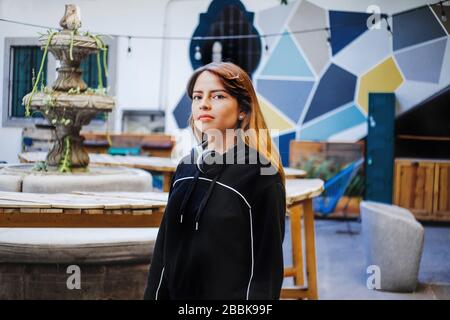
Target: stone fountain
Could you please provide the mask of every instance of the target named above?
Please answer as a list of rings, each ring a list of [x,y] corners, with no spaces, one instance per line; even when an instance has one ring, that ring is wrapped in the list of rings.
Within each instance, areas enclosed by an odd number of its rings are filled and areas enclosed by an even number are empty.
[[[81,127],[86,125],[100,112],[111,112],[115,104],[114,99],[106,94],[106,90],[101,87],[96,89],[88,88],[82,77],[82,71],[79,64],[90,54],[95,54],[104,49],[103,42],[99,38],[87,33],[82,34],[77,31],[81,26],[80,9],[74,5],[66,5],[66,12],[60,22],[62,30],[58,32],[49,32],[39,39],[44,50],[44,59],[47,50],[54,55],[56,59],[60,61],[60,66],[57,70],[58,76],[52,87],[37,92],[35,88],[23,98],[23,104],[30,109],[40,111],[50,123],[55,126],[56,141],[51,150],[47,154],[45,164],[33,165],[12,165],[0,170],[0,191],[35,192],[53,193],[57,192],[86,191],[149,191],[151,187],[151,175],[145,171],[118,167],[107,167],[89,166],[89,156],[83,146],[83,139],[80,135]]]
[[[141,299],[145,288],[147,273],[157,233],[157,228],[2,228],[0,230],[0,299]],[[118,191],[139,192],[151,190],[152,178],[150,174],[142,170],[119,167],[109,167],[89,166],[89,157],[83,146],[80,131],[99,112],[111,112],[114,106],[114,99],[101,90],[90,90],[83,81],[79,63],[86,57],[101,50],[101,43],[94,37],[73,32],[81,26],[78,8],[73,5],[66,5],[66,13],[60,23],[62,31],[48,34],[40,39],[45,51],[51,52],[61,63],[58,69],[58,78],[50,90],[34,91],[24,97],[24,104],[35,110],[40,110],[55,128],[57,141],[47,155],[46,162],[38,165],[10,165],[0,170],[0,191],[55,193],[78,191]],[[71,280],[78,271],[79,286],[73,286]]]

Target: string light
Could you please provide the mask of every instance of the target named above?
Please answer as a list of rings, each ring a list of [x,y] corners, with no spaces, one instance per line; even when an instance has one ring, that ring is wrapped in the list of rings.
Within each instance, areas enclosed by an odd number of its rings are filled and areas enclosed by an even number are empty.
[[[325,31],[327,32],[327,36],[326,40],[328,45],[331,46],[331,30],[330,28],[326,28]]]
[[[441,18],[442,22],[447,22],[447,18],[446,13],[444,9],[443,4],[446,1],[442,1],[440,2],[441,12]]]
[[[195,60],[199,61],[200,59],[201,61],[202,57],[200,50],[200,47],[197,45],[195,48],[195,52],[194,56]]]
[[[128,46],[127,50],[128,54],[131,54],[132,49],[131,48],[131,36],[129,36],[128,39]]]
[[[391,34],[389,35],[393,35],[392,29],[389,23],[388,18],[389,17],[385,16],[383,17],[386,22],[387,31]]]
[[[173,36],[149,36],[137,35],[115,34],[98,34],[103,36],[128,38],[158,40],[181,40],[200,41],[219,40],[242,39],[277,37],[288,34],[292,35],[297,34],[309,33],[314,32],[327,31],[329,34],[327,41],[331,41],[331,37],[330,30],[332,29],[343,28],[351,26],[356,26],[356,24],[339,24],[332,27],[315,28],[295,31],[266,34],[253,34],[239,35],[217,36],[197,36],[193,37]],[[403,15],[413,10],[421,9],[426,7],[440,4],[441,8],[441,18],[443,22],[447,21],[447,17],[442,5],[449,0],[443,1],[441,0],[434,3],[420,6],[390,15],[383,15],[387,23],[387,29],[392,35],[392,29],[388,22],[387,18]],[[57,28],[41,25],[28,23],[1,18],[0,21],[45,29],[61,30],[61,28]],[[128,47],[128,52],[131,52],[131,46]],[[266,50],[268,50],[268,46],[266,43]],[[98,33],[90,32],[94,35]]]

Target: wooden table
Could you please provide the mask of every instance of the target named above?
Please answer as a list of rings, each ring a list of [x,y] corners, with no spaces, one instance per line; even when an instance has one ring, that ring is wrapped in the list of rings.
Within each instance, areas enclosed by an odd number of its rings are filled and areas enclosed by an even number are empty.
[[[292,299],[318,299],[317,278],[317,269],[315,243],[314,215],[312,199],[322,193],[324,189],[322,180],[318,179],[286,179],[286,198],[290,219],[292,257],[293,265],[284,269],[284,277],[294,277],[294,287],[290,288],[282,288],[281,294],[281,298]],[[304,260],[306,260],[306,265],[307,285],[305,285],[304,272]],[[304,255],[302,241],[305,241],[305,253]],[[304,227],[304,234],[302,234],[302,223]]]
[[[50,194],[24,193],[17,192],[0,192],[0,227],[72,227],[76,228],[83,227],[152,227],[159,226],[167,201],[167,194],[154,192],[138,193],[131,192],[91,193],[86,192]]]
[[[178,163],[174,160],[170,158],[139,156],[121,156],[115,155],[90,153],[89,155],[91,164],[109,166],[123,166],[141,169],[158,173],[163,174],[163,191],[168,192],[170,188],[170,184],[172,176],[176,170],[177,165]],[[33,163],[39,161],[45,161],[46,156],[46,152],[28,152],[19,154],[19,160],[23,163]],[[284,167],[286,179],[294,179],[306,177],[306,172],[300,169]]]
[[[287,179],[298,179],[305,178],[307,174],[307,172],[301,169],[294,168],[288,167],[284,167],[285,177]]]
[[[107,166],[122,166],[152,171],[163,175],[163,191],[168,192],[170,188],[170,183],[172,176],[176,169],[178,163],[174,160],[170,158],[158,157],[136,156],[121,156],[117,155],[115,156],[107,154],[100,154],[90,153],[89,156],[91,164]],[[19,160],[23,163],[33,163],[39,161],[45,161],[47,152],[29,152],[19,154]]]

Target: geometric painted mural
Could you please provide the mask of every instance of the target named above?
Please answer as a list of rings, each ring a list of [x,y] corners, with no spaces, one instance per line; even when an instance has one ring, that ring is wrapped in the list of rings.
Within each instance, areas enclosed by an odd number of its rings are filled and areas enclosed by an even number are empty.
[[[401,69],[404,76],[407,80],[409,80],[438,83],[439,82],[444,54],[447,42],[447,36],[436,41],[422,45],[424,46],[417,47],[396,53],[395,56],[397,63]]]
[[[373,29],[366,32],[361,35],[351,43],[349,44],[334,57],[334,62],[345,69],[357,75],[363,74],[388,56],[392,54],[392,39],[391,35],[386,28],[386,23],[383,19],[380,23],[381,24],[380,29]]]
[[[289,5],[282,5],[271,8],[264,10],[259,11],[256,17],[256,24],[259,30],[263,34],[276,34],[282,32],[285,28],[287,20],[291,13],[296,1],[289,1]],[[273,43],[276,42],[277,37],[265,37],[263,45],[266,44],[271,51]]]
[[[448,20],[441,22],[441,7],[436,5],[417,8],[389,18],[392,34],[387,31],[387,22],[382,18],[379,29],[367,29],[368,12],[345,11],[335,2],[329,6],[326,1],[298,0],[288,1],[288,5],[278,5],[255,12],[256,27],[260,35],[265,35],[284,32],[282,35],[262,37],[262,44],[268,44],[253,79],[262,113],[268,128],[281,131],[280,136],[272,138],[278,142],[284,165],[288,163],[289,143],[298,131],[300,140],[357,141],[367,134],[368,93],[373,92],[395,92],[399,113],[406,111],[450,84],[450,6],[444,7]],[[190,99],[183,95],[173,112],[179,127],[185,127],[190,111]],[[328,43],[328,32],[322,29],[330,27],[330,38]],[[297,32],[310,29],[315,31]]]
[[[300,52],[291,35],[284,33],[280,38],[274,49],[261,74],[265,76],[282,76],[305,77],[314,77],[304,58]]]
[[[295,129],[295,122],[290,121],[286,116],[282,115],[280,111],[277,108],[270,104],[270,102],[260,95],[258,95],[258,101],[264,118],[266,122],[267,127],[270,129],[276,129],[282,131]]]
[[[285,167],[289,166],[290,141],[294,139],[295,139],[295,131],[291,131],[293,132],[283,133],[276,137],[273,137],[273,139],[275,146],[278,146],[282,163]]]
[[[366,118],[359,108],[352,103],[342,108],[317,122],[302,127],[300,134],[300,140],[326,140],[330,137],[346,129],[366,123]]]
[[[305,123],[313,119],[333,110],[338,107],[353,101],[357,77],[349,72],[334,64],[331,64],[320,80],[320,81],[316,90],[308,111],[303,121]]]
[[[188,95],[185,93],[180,99],[175,108],[173,112],[173,114],[179,128],[184,128],[188,127],[188,122],[189,116],[191,112],[191,108],[192,102]]]
[[[398,50],[410,46],[421,43],[444,36],[446,36],[446,33],[430,8],[427,6],[416,10],[412,10],[404,14],[398,15],[393,17],[393,49]]]
[[[358,97],[358,105],[363,108],[366,113],[368,112],[368,96],[369,92],[393,92],[400,86],[403,81],[403,79],[392,57],[390,57],[369,71],[361,77],[360,81]]]
[[[352,12],[334,11],[330,11],[329,14],[331,33],[331,40],[332,54],[334,55],[337,53],[363,33],[367,31],[367,26],[366,22],[370,15],[371,14],[365,13]]]
[[[259,93],[267,99],[295,123],[297,123],[299,119],[307,99],[313,86],[314,82],[308,81],[282,80],[275,80],[259,79],[257,82],[257,89]]]
[[[294,36],[314,70],[316,75],[320,75],[330,58],[330,50],[327,41],[328,33],[325,31],[318,31],[316,32],[295,33]],[[291,31],[314,29],[319,29],[327,27],[327,15],[326,10],[315,5],[308,1],[302,1],[296,10],[289,23],[289,27]]]

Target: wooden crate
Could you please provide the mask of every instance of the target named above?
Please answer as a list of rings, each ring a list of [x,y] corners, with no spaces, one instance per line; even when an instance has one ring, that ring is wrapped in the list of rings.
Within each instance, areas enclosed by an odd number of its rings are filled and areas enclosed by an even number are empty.
[[[450,221],[450,161],[446,160],[420,159],[399,158],[395,160],[394,179],[394,204],[409,209],[415,216],[418,220],[427,221]]]

